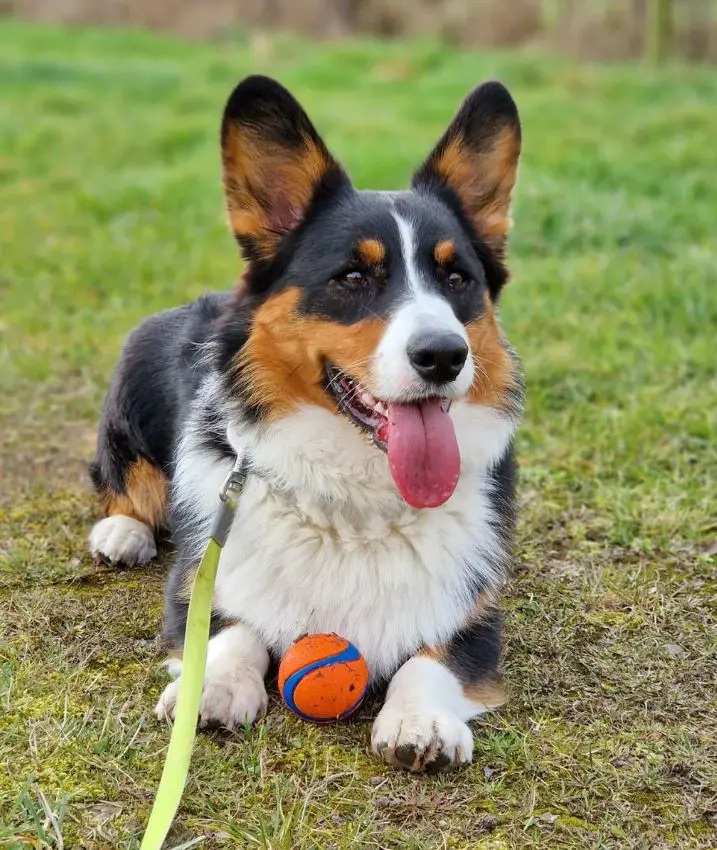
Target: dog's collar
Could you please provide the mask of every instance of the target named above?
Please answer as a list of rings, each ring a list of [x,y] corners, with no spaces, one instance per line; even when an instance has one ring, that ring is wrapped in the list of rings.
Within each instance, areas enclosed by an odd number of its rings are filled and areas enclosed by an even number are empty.
[[[246,455],[237,455],[234,465],[221,488],[219,493],[220,505],[215,516],[210,536],[215,539],[220,547],[225,544],[232,523],[239,498],[244,488],[249,472],[250,464]]]
[[[249,473],[249,463],[246,456],[237,455],[232,469],[226,479],[220,490],[219,496],[222,502],[226,502],[234,493],[237,498],[243,489]]]

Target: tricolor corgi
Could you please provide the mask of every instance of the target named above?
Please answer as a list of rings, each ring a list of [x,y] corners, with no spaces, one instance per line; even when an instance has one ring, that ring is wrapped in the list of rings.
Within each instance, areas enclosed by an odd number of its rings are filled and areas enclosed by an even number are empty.
[[[177,553],[167,584],[163,635],[174,675],[155,707],[160,719],[174,716],[190,587],[216,511],[219,491],[239,455],[250,470],[219,565],[199,725],[234,728],[259,718],[268,706],[265,679],[270,664],[302,633],[336,632],[354,643],[366,657],[373,683],[389,685],[371,734],[374,752],[386,762],[418,772],[470,762],[474,743],[467,721],[501,704],[499,595],[509,566],[514,513],[513,440],[524,402],[520,366],[500,327],[495,306],[507,278],[504,256],[521,143],[518,111],[507,89],[493,81],[474,90],[404,192],[357,191],[293,95],[272,79],[254,75],[240,83],[228,99],[221,126],[221,152],[229,222],[246,264],[236,288],[148,318],[128,337],[105,402],[91,475],[106,515],[90,534],[91,553],[112,564],[144,564],[156,555],[156,535],[168,527]]]

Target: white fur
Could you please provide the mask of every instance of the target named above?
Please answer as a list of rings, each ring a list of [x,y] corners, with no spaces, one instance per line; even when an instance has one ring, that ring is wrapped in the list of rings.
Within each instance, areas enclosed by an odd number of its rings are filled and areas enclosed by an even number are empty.
[[[438,295],[419,292],[398,309],[392,318],[376,350],[372,363],[370,388],[374,395],[386,401],[399,400],[406,401],[424,397],[426,393],[426,383],[413,368],[408,358],[407,350],[409,341],[413,336],[428,331],[435,331],[458,335],[468,343],[465,328],[455,315],[449,303]],[[460,398],[470,389],[474,376],[473,358],[469,356],[455,381],[441,387],[441,395],[450,398]]]
[[[261,681],[267,649],[279,656],[303,633],[338,632],[361,650],[375,679],[394,678],[374,729],[374,745],[388,761],[394,761],[397,747],[413,747],[418,770],[440,755],[458,763],[471,760],[472,736],[464,722],[485,709],[466,699],[455,675],[435,661],[419,657],[404,663],[422,647],[447,641],[466,620],[474,604],[476,583],[493,588],[502,582],[507,554],[496,531],[487,472],[503,457],[517,425],[511,415],[460,400],[472,384],[474,368],[471,357],[447,394],[455,400],[450,411],[461,455],[461,476],[455,492],[442,507],[416,510],[403,501],[390,474],[387,457],[345,417],[316,406],[305,406],[277,421],[257,426],[244,423],[236,410],[226,409],[229,442],[236,454],[248,458],[256,474],[249,474],[219,565],[214,597],[216,613],[242,624],[241,640],[220,634],[211,641],[201,721],[235,726],[241,716],[249,722],[264,709],[266,696]],[[422,289],[413,254],[415,237],[411,224],[397,216],[411,292],[393,317],[372,361],[370,391],[384,401],[424,397],[427,387],[410,366],[405,350],[409,337],[420,330],[443,330],[467,336],[447,301]],[[200,557],[218,504],[218,492],[232,466],[232,459],[219,460],[198,442],[206,401],[220,397],[218,376],[210,376],[200,390],[179,443],[172,498],[189,529],[189,556]],[[172,716],[178,684],[169,684],[156,709],[159,716]],[[246,640],[257,654],[248,658]]]
[[[89,536],[89,547],[93,557],[100,557],[114,564],[120,563],[130,566],[147,563],[153,559],[157,553],[153,532],[148,525],[136,519],[123,515],[114,515],[103,519],[94,525]]]
[[[423,289],[415,260],[415,228],[414,223],[406,219],[394,211],[392,215],[397,224],[401,243],[401,247],[407,278],[407,282],[410,290],[413,295],[417,295],[421,293]]]
[[[214,602],[217,612],[252,626],[266,647],[280,654],[302,633],[336,631],[355,643],[364,654],[373,676],[390,676],[404,660],[423,645],[448,640],[473,605],[475,576],[492,585],[500,583],[503,553],[492,525],[485,472],[504,452],[514,427],[512,421],[486,408],[457,402],[451,410],[463,459],[462,473],[456,492],[443,507],[418,511],[404,504],[390,475],[386,456],[369,443],[347,419],[316,407],[306,407],[258,431],[234,426],[228,431],[231,444],[238,453],[246,452],[261,474],[249,476],[219,566]],[[181,445],[174,490],[190,503],[198,529],[196,554],[206,537],[217,502],[218,489],[231,467],[231,461],[217,462],[193,447],[190,433]]]
[[[469,700],[464,694],[462,686],[453,673],[433,658],[417,656],[406,662],[394,676],[389,687],[384,705],[373,724],[372,745],[374,752],[390,764],[421,770],[427,767],[441,754],[454,765],[472,761],[473,738],[466,721],[488,710],[486,706]]]
[[[369,388],[374,395],[385,401],[405,401],[425,397],[427,385],[412,367],[407,354],[408,341],[416,335],[428,331],[456,334],[468,343],[466,331],[446,299],[430,292],[422,279],[415,262],[415,225],[394,211],[393,217],[397,223],[408,287],[408,297],[393,316],[373,358]],[[469,357],[455,381],[441,389],[442,394],[450,398],[460,398],[468,391],[473,381],[474,373],[473,359]]]
[[[187,531],[199,554],[208,539],[209,531],[218,503],[218,495],[232,465],[217,464],[214,454],[196,448],[197,431],[202,429],[201,416],[208,403],[221,397],[220,378],[216,373],[210,373],[200,387],[194,400],[188,421],[185,425],[175,456],[175,467],[172,486],[172,503],[181,508],[184,513],[194,519]]]
[[[207,661],[199,720],[200,726],[219,726],[229,729],[252,723],[267,710],[267,696],[264,680],[269,664],[269,657],[265,647],[251,629],[242,623],[226,627],[209,641]],[[174,719],[179,686],[179,678],[167,685],[155,708],[155,713],[159,719]],[[181,663],[174,663],[172,668],[175,675],[181,675]]]

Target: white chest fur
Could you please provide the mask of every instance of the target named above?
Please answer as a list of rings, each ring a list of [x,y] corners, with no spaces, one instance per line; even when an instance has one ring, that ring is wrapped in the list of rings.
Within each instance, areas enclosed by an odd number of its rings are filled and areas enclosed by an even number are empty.
[[[403,504],[389,475],[385,456],[364,442],[356,429],[342,418],[316,408],[305,409],[258,435],[230,430],[230,438],[236,451],[248,451],[261,470],[268,470],[269,480],[250,476],[220,562],[215,595],[215,609],[252,626],[269,648],[281,654],[296,637],[307,632],[336,632],[354,642],[364,654],[374,677],[388,676],[420,646],[445,641],[459,628],[473,604],[477,582],[497,584],[504,555],[491,524],[492,512],[487,492],[486,465],[502,454],[512,431],[511,424],[487,410],[465,406],[453,412],[463,463],[461,479],[454,495],[442,508],[420,511]],[[193,508],[199,539],[207,533],[220,484],[232,463],[220,463],[193,449],[190,430],[180,446],[174,496]]]

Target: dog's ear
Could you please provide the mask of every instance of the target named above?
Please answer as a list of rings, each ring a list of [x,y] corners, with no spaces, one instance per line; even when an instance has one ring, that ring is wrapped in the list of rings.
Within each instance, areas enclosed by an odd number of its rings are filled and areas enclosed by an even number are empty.
[[[277,82],[264,76],[249,76],[234,89],[225,107],[221,129],[221,142],[224,186],[231,228],[247,260],[254,262],[268,261],[275,255],[284,237],[300,224],[313,200],[321,193],[329,193],[349,184],[348,178],[329,152],[302,108],[292,95]]]
[[[479,87],[466,99],[449,127],[425,163],[415,174],[412,183],[413,187],[450,195],[459,201],[461,208],[479,235],[500,257],[503,253],[506,237],[511,225],[510,210],[510,198],[516,179],[521,143],[521,130],[517,108],[507,89],[499,82],[487,82]]]

